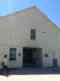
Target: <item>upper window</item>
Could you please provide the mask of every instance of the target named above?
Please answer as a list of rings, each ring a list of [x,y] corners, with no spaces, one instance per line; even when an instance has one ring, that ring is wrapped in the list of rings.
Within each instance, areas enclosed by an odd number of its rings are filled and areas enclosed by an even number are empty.
[[[36,38],[36,30],[35,29],[31,29],[31,38],[30,36],[31,40],[35,40]]]
[[[8,59],[12,60],[16,60],[16,48],[10,48],[9,52],[10,54],[10,58]]]

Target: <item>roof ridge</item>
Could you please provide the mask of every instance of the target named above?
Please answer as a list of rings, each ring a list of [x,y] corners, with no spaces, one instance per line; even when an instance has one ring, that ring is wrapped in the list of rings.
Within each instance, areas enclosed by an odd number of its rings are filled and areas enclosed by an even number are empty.
[[[23,13],[25,11],[25,13],[28,9],[29,10],[33,8],[38,10],[36,11],[40,11],[38,12],[41,13],[42,15],[43,16],[52,24],[56,27],[55,28],[59,29],[60,31],[60,28],[56,25],[58,24],[56,24],[51,20],[50,19],[45,13],[44,15],[44,12],[35,5],[33,5],[35,4],[31,5],[28,7],[19,11],[20,10],[16,11],[15,11],[5,16],[10,16],[15,14],[16,15],[18,13]],[[23,15],[24,15],[25,14],[23,14]]]
[[[37,6],[33,4],[33,5],[28,6],[30,7],[22,8],[24,9],[14,11],[4,16],[9,16],[13,14],[18,13],[25,11],[29,10],[27,9],[37,8]]]

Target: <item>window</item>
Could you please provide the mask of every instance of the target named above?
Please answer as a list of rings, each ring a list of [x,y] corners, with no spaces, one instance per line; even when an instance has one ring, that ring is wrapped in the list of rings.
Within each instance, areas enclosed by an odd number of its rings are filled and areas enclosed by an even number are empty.
[[[31,40],[35,40],[36,38],[36,30],[35,29],[31,29]]]
[[[10,58],[8,59],[12,60],[16,60],[16,48],[10,48],[9,52],[10,54]]]

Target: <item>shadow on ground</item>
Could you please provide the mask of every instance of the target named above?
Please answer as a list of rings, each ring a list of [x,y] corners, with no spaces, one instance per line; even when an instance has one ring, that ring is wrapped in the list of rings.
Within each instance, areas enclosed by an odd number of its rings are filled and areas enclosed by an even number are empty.
[[[3,70],[5,69],[1,70],[0,71],[0,75],[6,76],[5,75],[7,76],[12,75],[30,75],[35,74],[33,75],[42,74],[60,74],[60,68],[25,68],[19,69],[20,68],[16,69],[11,69]]]

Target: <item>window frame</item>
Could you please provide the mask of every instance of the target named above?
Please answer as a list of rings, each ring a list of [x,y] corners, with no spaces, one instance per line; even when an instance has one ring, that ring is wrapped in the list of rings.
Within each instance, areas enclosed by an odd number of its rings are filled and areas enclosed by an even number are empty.
[[[35,40],[36,38],[36,29],[31,29],[30,34],[30,38],[31,40]]]
[[[16,59],[16,53],[17,49],[15,48],[10,48],[9,51],[9,60],[11,61],[15,61]]]

